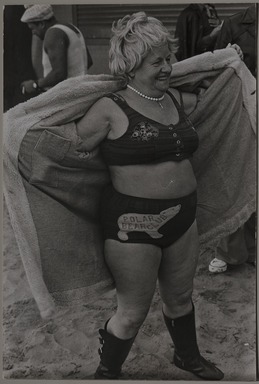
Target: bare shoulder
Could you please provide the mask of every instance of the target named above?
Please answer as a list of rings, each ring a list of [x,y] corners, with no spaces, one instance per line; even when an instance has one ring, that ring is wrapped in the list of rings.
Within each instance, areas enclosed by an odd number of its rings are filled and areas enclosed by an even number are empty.
[[[197,102],[197,95],[193,93],[186,92],[182,92],[179,90],[174,88],[170,88],[169,91],[172,93],[179,103],[179,104],[183,103],[184,110],[187,115],[189,115],[195,109]],[[182,102],[181,100],[182,98]]]
[[[109,101],[107,101],[105,97],[101,97],[101,98],[94,102],[90,107],[86,113],[81,119],[80,122],[84,121],[97,121],[99,122],[104,121],[102,122],[110,120],[109,119]]]
[[[79,119],[76,124],[77,128],[77,132],[79,136],[83,140],[82,149],[89,151],[96,147],[108,134],[111,128],[110,116],[108,104],[110,102],[105,98],[101,98],[92,105],[82,118]]]
[[[80,123],[81,124],[91,124],[92,127],[101,127],[99,126],[108,127],[112,128],[112,123],[114,119],[115,114],[116,116],[118,106],[108,97],[103,96],[95,102],[94,102],[85,115],[81,118]]]
[[[187,115],[189,115],[193,112],[196,107],[197,103],[197,95],[193,93],[191,93],[183,92],[182,94],[183,100],[184,110]]]
[[[117,103],[116,102],[112,100],[112,98],[105,96],[104,96],[98,100],[92,107],[94,112],[100,113],[101,116],[106,118],[110,123],[112,125],[117,121],[123,119],[124,115],[124,113]]]
[[[102,97],[95,102],[94,106],[100,108],[102,107],[103,108],[108,112],[109,109],[115,105],[115,104],[112,99],[106,96],[104,96]]]
[[[85,148],[88,150],[94,147],[112,132],[116,131],[117,127],[123,125],[127,125],[126,117],[123,115],[123,111],[119,107],[113,100],[108,97],[104,96],[97,100],[90,108],[86,113],[77,123],[77,128],[79,136],[84,140],[88,140],[85,144]]]
[[[169,88],[170,93],[172,93],[174,97],[175,97],[179,104],[181,104],[181,101],[180,94],[179,90],[178,90],[174,88]]]
[[[197,104],[197,95],[193,93],[185,92],[181,92],[180,90],[172,88],[169,88],[170,91],[175,97],[179,103],[180,105],[181,103],[181,98],[182,100],[182,101],[185,113],[188,115],[193,112]]]
[[[68,37],[66,33],[62,30],[60,28],[52,27],[54,28],[49,28],[46,33],[44,39],[44,45],[45,47],[52,46],[55,44],[60,44],[60,42],[63,42],[68,43]]]
[[[118,107],[114,101],[108,97],[104,96],[103,96],[94,103],[91,108],[89,112],[93,113],[98,114],[99,118],[105,118],[109,120],[111,120],[112,117],[114,113],[117,109]]]

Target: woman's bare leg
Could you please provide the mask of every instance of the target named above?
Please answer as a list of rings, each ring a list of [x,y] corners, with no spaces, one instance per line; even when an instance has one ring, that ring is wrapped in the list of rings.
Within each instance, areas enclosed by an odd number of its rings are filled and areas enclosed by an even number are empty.
[[[107,329],[110,333],[122,339],[128,339],[135,336],[146,317],[154,294],[161,257],[161,249],[149,244],[126,244],[113,240],[106,240],[105,245],[105,255],[106,261],[115,281],[117,296],[117,310],[115,314],[110,320],[108,324]]]
[[[196,270],[199,252],[199,244],[196,220],[185,234],[173,244],[163,250],[163,254],[159,271],[159,279],[160,293],[164,304],[163,309],[165,315],[173,319],[184,315],[192,311],[192,302],[191,300],[193,288],[193,280]]]
[[[174,344],[174,363],[178,368],[189,371],[204,379],[211,380],[220,380],[225,376],[216,366],[205,359],[200,354],[196,336],[195,315],[192,299],[193,281],[197,265],[199,250],[198,235],[195,221],[187,232],[176,242],[172,246],[165,249],[162,258],[159,274],[160,290],[163,303],[164,320]]]

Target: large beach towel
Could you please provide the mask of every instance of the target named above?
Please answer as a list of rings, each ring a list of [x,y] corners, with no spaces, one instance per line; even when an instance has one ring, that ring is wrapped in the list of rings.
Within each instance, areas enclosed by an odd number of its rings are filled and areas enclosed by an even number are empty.
[[[123,81],[108,75],[87,75],[66,80],[43,94],[13,108],[4,115],[3,155],[4,165],[4,196],[29,284],[43,318],[50,316],[55,309],[55,303],[71,305],[93,301],[103,292],[113,286],[113,280],[104,262],[102,234],[99,219],[99,202],[103,187],[110,182],[109,173],[102,159],[98,147],[89,153],[77,152],[78,138],[76,130],[76,122],[91,106],[97,99],[110,92],[115,92],[123,87]],[[256,81],[232,48],[202,54],[174,64],[171,79],[171,86],[183,90],[197,92],[199,101],[196,110],[189,116],[197,130],[200,140],[200,147],[191,159],[198,183],[198,197],[197,220],[201,246],[206,247],[214,245],[223,237],[233,232],[246,221],[256,208]]]

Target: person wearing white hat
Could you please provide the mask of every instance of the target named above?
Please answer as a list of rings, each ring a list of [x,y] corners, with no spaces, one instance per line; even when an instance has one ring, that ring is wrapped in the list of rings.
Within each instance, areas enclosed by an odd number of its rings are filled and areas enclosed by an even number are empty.
[[[31,30],[33,35],[35,35],[43,41],[42,58],[43,78],[26,80],[21,83],[21,88],[23,93],[34,94],[47,90],[62,81],[68,78],[83,75],[87,73],[87,51],[83,35],[73,24],[62,24],[58,22],[55,16],[51,5],[43,4],[37,4],[32,6],[27,7],[21,19],[22,22],[27,24]]]

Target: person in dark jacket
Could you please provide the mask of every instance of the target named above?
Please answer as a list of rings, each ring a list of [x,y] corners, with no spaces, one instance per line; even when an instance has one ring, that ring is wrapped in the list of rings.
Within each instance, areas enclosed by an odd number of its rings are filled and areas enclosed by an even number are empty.
[[[221,21],[213,4],[190,4],[181,12],[176,25],[175,37],[178,38],[178,51],[176,55],[177,60],[180,61],[185,59],[208,51],[213,51],[215,43],[221,27]]]
[[[243,60],[254,76],[256,76],[256,59],[257,55],[256,42],[256,30],[255,26],[256,20],[256,11],[254,4],[243,11],[235,14],[224,20],[224,23],[218,36],[215,47],[217,49],[225,48],[229,43],[239,45],[243,53]]]

